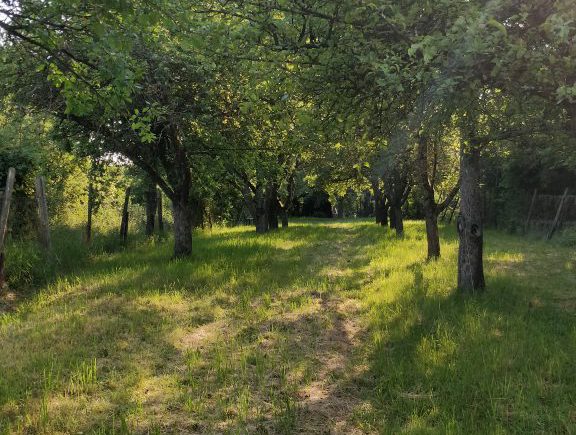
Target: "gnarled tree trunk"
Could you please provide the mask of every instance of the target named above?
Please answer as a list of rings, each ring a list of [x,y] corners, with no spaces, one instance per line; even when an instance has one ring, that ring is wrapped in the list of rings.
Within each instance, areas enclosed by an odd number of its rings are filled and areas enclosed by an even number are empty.
[[[438,224],[438,209],[435,198],[434,185],[434,175],[430,178],[428,168],[428,144],[427,140],[424,136],[420,135],[418,139],[417,158],[418,170],[420,185],[422,192],[425,218],[427,242],[427,260],[436,259],[440,257],[440,246]]]
[[[193,213],[191,200],[190,196],[191,192],[192,179],[189,164],[184,147],[181,145],[178,134],[177,129],[171,129],[171,145],[176,148],[175,159],[172,168],[171,177],[173,181],[174,189],[174,193],[172,201],[173,205],[174,235],[174,257],[178,258],[188,256],[192,254],[192,243]]]
[[[458,270],[458,288],[464,291],[482,291],[485,287],[483,268],[483,230],[482,207],[482,197],[480,187],[480,147],[476,144],[464,144],[461,153],[461,162],[460,213],[457,220],[459,239]]]

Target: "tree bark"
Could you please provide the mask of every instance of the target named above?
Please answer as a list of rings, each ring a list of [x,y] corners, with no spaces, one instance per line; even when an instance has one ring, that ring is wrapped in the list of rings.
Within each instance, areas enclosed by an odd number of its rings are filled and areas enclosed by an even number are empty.
[[[482,207],[482,198],[480,186],[480,148],[476,143],[462,144],[461,157],[460,213],[457,220],[459,239],[458,270],[458,288],[462,291],[474,292],[481,291],[485,288],[485,282],[483,268],[483,230]]]
[[[427,259],[432,260],[440,257],[440,246],[438,226],[438,207],[436,203],[434,187],[435,183],[434,176],[430,177],[428,167],[428,142],[426,137],[419,135],[418,140],[417,157],[418,171],[422,193],[423,205],[425,218],[427,241]]]
[[[191,199],[191,192],[192,180],[189,163],[185,149],[181,144],[178,131],[175,127],[171,129],[170,141],[172,146],[176,148],[174,163],[172,167],[171,175],[174,188],[174,193],[172,201],[173,205],[174,235],[174,258],[180,258],[188,256],[192,254],[192,241],[193,213]]]
[[[282,228],[288,228],[289,225],[288,212],[284,206],[281,210],[281,216]]]
[[[384,226],[388,225],[388,209],[389,205],[386,197],[384,193],[379,186],[378,181],[374,180],[372,184],[374,195],[374,209],[375,223]]]
[[[391,222],[394,221],[394,227],[393,227],[396,231],[396,235],[399,237],[403,236],[404,232],[403,219],[402,207],[401,206],[396,204],[391,207]]]
[[[126,190],[124,203],[122,211],[122,216],[120,228],[120,237],[124,245],[127,241],[128,235],[129,215],[129,211],[128,211],[130,195],[131,188],[129,186]]]
[[[389,228],[392,229],[396,229],[396,218],[395,214],[394,209],[391,204],[389,208],[389,215],[390,213],[389,220]]]
[[[425,220],[426,225],[427,243],[427,259],[430,260],[439,258],[441,254],[440,245],[438,223],[438,217],[436,213],[426,213]]]
[[[277,188],[275,184],[271,183],[268,187],[266,195],[267,214],[268,220],[268,230],[275,230],[279,228],[278,221],[278,208]]]
[[[381,223],[380,221],[381,226],[387,226],[388,224],[389,216],[389,206],[385,199],[384,198],[381,213]]]
[[[145,234],[148,236],[152,236],[154,232],[156,212],[157,206],[157,189],[155,183],[149,182],[147,190],[145,194],[145,203],[146,221]]]
[[[376,197],[375,204],[375,219],[377,224],[384,226],[388,226],[388,205],[385,198],[382,196],[378,196],[380,197]]]
[[[87,220],[85,230],[85,239],[86,243],[90,243],[92,239],[92,220],[94,204],[94,190],[92,182],[89,182],[88,187],[87,210]]]
[[[404,232],[402,207],[406,202],[411,189],[411,185],[408,176],[401,174],[392,174],[388,179],[386,195],[385,195],[389,204],[390,220],[390,227],[396,230],[397,237],[403,236]]]
[[[261,185],[256,185],[254,200],[255,204],[255,213],[254,217],[256,229],[256,232],[260,234],[268,232],[269,225],[267,213],[267,208],[266,199]]]
[[[161,190],[159,188],[157,191],[157,212],[158,228],[158,232],[161,233],[164,231],[163,213],[162,194]]]
[[[181,201],[177,202],[173,202],[173,211],[174,243],[174,257],[179,258],[186,257],[192,253],[192,228],[193,224],[192,211],[188,201]]]
[[[344,199],[345,198],[341,197],[337,199],[337,218],[342,219],[344,218]]]

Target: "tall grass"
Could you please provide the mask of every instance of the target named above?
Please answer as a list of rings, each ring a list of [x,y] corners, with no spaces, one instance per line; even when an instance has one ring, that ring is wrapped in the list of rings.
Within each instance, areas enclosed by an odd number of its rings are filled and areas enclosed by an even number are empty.
[[[20,299],[12,311],[0,315],[0,433],[276,433],[338,431],[437,433],[569,433],[575,431],[576,357],[575,293],[576,283],[576,253],[568,246],[487,232],[486,270],[488,289],[484,295],[462,296],[455,289],[456,237],[452,229],[442,229],[442,260],[426,263],[424,224],[408,221],[404,239],[398,239],[387,230],[364,221],[309,221],[299,221],[288,229],[260,236],[243,227],[195,233],[193,257],[185,260],[171,260],[171,243],[134,237],[127,248],[115,244],[115,232],[99,235],[90,248],[80,242],[80,229],[54,232],[55,259],[46,273],[11,275],[37,290]],[[44,261],[21,254],[22,264]]]

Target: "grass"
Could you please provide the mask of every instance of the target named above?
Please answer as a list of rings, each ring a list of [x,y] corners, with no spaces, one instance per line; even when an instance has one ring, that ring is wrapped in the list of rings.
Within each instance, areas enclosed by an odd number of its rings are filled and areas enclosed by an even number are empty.
[[[442,229],[443,259],[434,263],[425,263],[425,236],[422,222],[408,222],[405,239],[397,240],[391,232],[364,221],[299,221],[288,229],[261,236],[244,227],[196,234],[193,259],[170,261],[171,244],[139,241],[127,249],[114,252],[105,249],[62,261],[50,282],[18,302],[14,310],[0,314],[0,433],[291,433],[295,432],[466,433],[576,433],[576,254],[573,248],[488,231],[487,236],[486,268],[488,291],[481,296],[461,296],[454,289],[457,240],[452,229]]]

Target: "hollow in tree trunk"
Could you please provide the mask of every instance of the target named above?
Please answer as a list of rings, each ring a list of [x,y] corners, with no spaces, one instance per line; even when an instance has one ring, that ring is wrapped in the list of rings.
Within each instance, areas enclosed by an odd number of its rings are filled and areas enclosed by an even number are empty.
[[[458,272],[458,288],[463,291],[482,291],[485,287],[483,268],[483,233],[482,210],[482,197],[480,187],[480,150],[478,145],[473,143],[469,145],[463,145],[461,152],[461,160],[460,213],[457,220],[457,226],[459,237]]]

